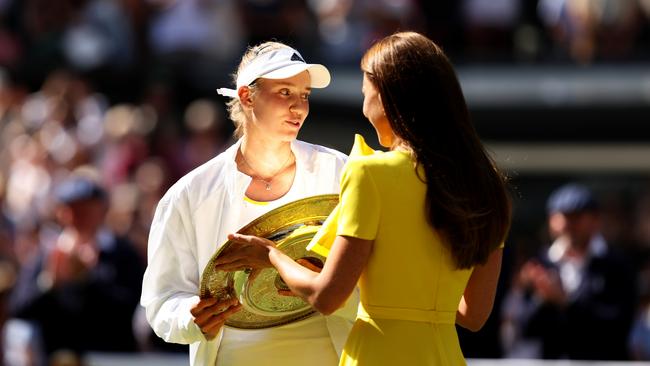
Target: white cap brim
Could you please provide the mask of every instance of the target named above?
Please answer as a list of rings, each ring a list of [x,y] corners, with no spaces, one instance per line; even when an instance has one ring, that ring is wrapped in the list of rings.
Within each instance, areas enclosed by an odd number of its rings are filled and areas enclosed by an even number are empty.
[[[233,98],[238,98],[237,90],[243,86],[249,85],[255,80],[259,78],[272,79],[283,79],[290,78],[299,74],[304,71],[308,71],[310,75],[310,88],[323,88],[329,85],[331,78],[330,74],[327,68],[320,64],[307,64],[299,53],[291,47],[283,47],[259,55],[254,59],[242,70],[238,74],[236,82],[236,89],[222,88],[216,90],[219,94]]]
[[[304,71],[308,71],[310,75],[311,81],[310,86],[313,88],[324,88],[328,86],[331,80],[330,74],[327,68],[320,64],[316,64],[294,63],[296,64],[289,65],[260,76],[260,78],[273,79],[284,79],[292,77]]]

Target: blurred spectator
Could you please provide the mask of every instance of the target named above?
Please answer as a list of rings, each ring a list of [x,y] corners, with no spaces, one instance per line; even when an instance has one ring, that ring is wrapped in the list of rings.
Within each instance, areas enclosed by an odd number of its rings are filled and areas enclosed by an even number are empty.
[[[373,43],[382,38],[393,33],[398,29],[406,29],[418,31],[424,28],[424,20],[421,16],[421,9],[417,0],[363,0],[355,2],[360,9],[358,11],[362,22],[366,23],[367,27],[361,35],[362,43],[359,45],[364,52]]]
[[[190,95],[192,100],[207,90],[213,90],[214,86],[229,81],[228,72],[245,46],[244,29],[241,25],[241,18],[237,9],[238,4],[245,1],[225,0],[147,0],[153,9],[148,30],[149,43],[153,57],[152,64],[158,69],[162,69],[169,77],[168,81],[172,83],[174,88],[184,90],[178,96]],[[262,23],[258,26],[266,27],[284,22],[274,18],[272,22]],[[150,72],[151,64],[145,70]],[[279,34],[269,33],[277,37]],[[188,102],[183,100],[183,104]]]
[[[320,53],[319,58],[326,60],[328,64],[335,63],[350,63],[361,58],[362,52],[360,46],[362,37],[367,27],[362,18],[353,16],[353,10],[355,2],[351,0],[310,0],[307,4],[311,12],[316,16],[317,28],[320,44],[319,43]]]
[[[292,47],[303,50],[302,55],[309,60],[314,49],[313,45],[317,44],[318,36],[314,15],[310,10],[305,1],[299,0],[242,0],[237,2],[237,10],[241,20],[241,26],[246,32],[244,40],[246,45],[253,45],[274,39],[286,42]]]
[[[315,15],[317,24],[319,57],[325,59],[329,64],[352,65],[356,66],[364,51],[375,41],[392,33],[397,29],[423,30],[425,22],[422,15],[420,2],[413,0],[309,0],[307,4],[311,13]],[[305,49],[309,51],[314,46],[305,45]]]
[[[465,42],[469,53],[468,57],[479,58],[493,54],[508,55],[513,48],[513,33],[521,17],[521,0],[464,0],[462,8],[463,22],[465,24],[466,36]]]
[[[564,53],[578,64],[589,64],[598,58],[611,59],[620,59],[634,55],[637,38],[642,26],[642,15],[639,0],[539,0],[539,7],[540,15],[548,29],[548,31],[555,43],[557,51]]]
[[[632,358],[636,360],[650,360],[650,262],[646,262],[639,274],[639,302],[637,312],[634,321],[629,339],[629,347]]]
[[[185,139],[179,155],[179,162],[182,172],[186,173],[213,158],[230,146],[234,141],[230,138],[224,111],[222,107],[213,101],[205,99],[201,99],[192,102],[185,111],[184,120],[188,135]]]
[[[146,137],[156,127],[156,119],[148,109],[126,104],[121,104],[111,107],[106,114],[104,124],[106,136],[103,155],[100,163],[103,182],[110,188],[118,184],[128,181],[135,170],[147,157],[149,153],[149,145]]]
[[[633,55],[634,49],[637,43],[637,39],[642,26],[641,22],[643,21],[639,0],[605,0],[593,1],[598,22],[597,45],[599,56],[605,60],[610,60],[614,59],[623,60],[628,58]]]
[[[9,219],[1,208],[4,208],[5,192],[5,179],[4,175],[0,170],[0,260],[5,259],[14,260],[14,252],[13,245],[15,238],[15,231],[13,223]]]
[[[650,181],[646,190],[637,197],[636,222],[634,223],[635,231],[635,236],[640,244],[641,248],[640,249],[646,253],[650,253]]]
[[[27,133],[34,136],[47,153],[47,158],[52,160],[56,165],[49,168],[64,168],[69,171],[83,164],[93,163],[94,150],[102,137],[102,129],[101,124],[107,102],[101,94],[94,92],[86,80],[66,70],[56,70],[47,77],[40,90],[28,96],[21,111],[21,121],[25,128]]]
[[[11,159],[6,182],[6,190],[5,211],[11,221],[20,226],[28,228],[36,225],[43,210],[43,204],[46,200],[52,180],[47,168],[47,156],[42,146],[32,137],[24,133],[20,133],[10,142],[9,151]]]
[[[127,352],[137,350],[132,328],[132,318],[139,298],[144,263],[126,240],[117,237],[103,226],[107,205],[107,193],[90,177],[78,172],[64,181],[55,190],[56,206],[54,211],[62,229],[52,244],[41,243],[40,252],[33,262],[25,265],[21,270],[18,281],[10,299],[10,313],[13,317],[25,320],[36,326],[33,335],[40,334],[46,355],[49,359],[62,350],[68,350],[80,355],[86,351]],[[11,339],[13,330],[10,326],[7,330],[7,337]]]
[[[650,191],[647,190],[639,195],[636,216],[635,229],[634,233],[638,240],[639,244],[639,256],[643,261],[639,273],[639,301],[636,315],[632,329],[629,341],[630,352],[635,360],[650,360],[650,255]]]
[[[156,80],[148,84],[140,106],[142,110],[147,111],[147,115],[154,127],[151,133],[148,137],[149,149],[149,153],[153,156],[161,158],[165,163],[170,182],[173,182],[185,174],[178,163],[178,151],[181,149],[183,133],[181,105],[185,104],[179,102],[178,90],[168,82],[160,80]]]
[[[15,258],[13,247],[15,237],[13,225],[0,209],[0,330],[4,328],[8,316],[7,312],[8,302],[8,294],[13,287],[16,279],[17,265]],[[4,176],[0,171],[0,208],[3,207],[4,197]],[[0,364],[4,364],[1,359],[0,357]],[[0,345],[3,343],[0,337]]]
[[[462,20],[462,7],[463,3],[459,1],[435,1],[419,0],[420,10],[425,21],[424,28],[427,34],[435,41],[443,47],[454,61],[464,50],[464,24]]]
[[[170,179],[164,162],[157,158],[150,158],[138,166],[135,172],[133,181],[119,184],[113,187],[107,221],[108,226],[119,236],[128,237],[141,257],[145,262],[147,257],[146,253],[149,230],[157,203],[169,186]]]
[[[234,10],[235,1],[211,0],[147,0],[155,9],[150,28],[150,43],[156,55],[167,55],[186,52],[198,55],[209,56],[229,61],[236,57],[242,47],[241,34],[241,26],[237,23],[238,17]]]
[[[16,2],[18,8],[16,17],[21,20],[18,27],[24,47],[24,55],[23,62],[20,67],[30,86],[39,85],[52,70],[62,67],[65,63],[62,50],[60,46],[62,38],[67,26],[77,14],[76,0],[51,1],[47,0],[26,0]]]
[[[629,358],[626,344],[634,311],[636,290],[634,273],[630,262],[618,252],[616,247],[608,244],[600,233],[601,221],[599,206],[588,187],[576,184],[567,184],[553,192],[547,202],[549,229],[555,240],[540,257],[526,262],[515,277],[513,286],[504,302],[502,333],[507,355],[511,357],[550,358],[564,358],[584,360],[624,360]]]
[[[0,2],[0,66],[4,66],[15,67],[20,60],[22,53],[22,49],[20,41],[14,29],[9,24],[10,12],[12,4],[12,0],[4,0]]]
[[[63,52],[69,64],[78,70],[87,71],[100,68],[128,68],[135,62],[133,44],[134,37],[129,20],[125,13],[125,9],[117,1],[109,0],[88,0],[83,2],[74,21],[69,23],[62,40]]]

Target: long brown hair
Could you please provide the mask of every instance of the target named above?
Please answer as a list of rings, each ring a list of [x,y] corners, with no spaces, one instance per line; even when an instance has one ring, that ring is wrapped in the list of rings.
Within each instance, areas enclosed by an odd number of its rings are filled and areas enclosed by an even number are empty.
[[[374,44],[365,54],[360,65],[379,92],[386,115],[395,134],[412,149],[422,179],[427,185],[426,206],[429,223],[443,235],[458,268],[462,269],[485,263],[490,253],[504,241],[510,226],[511,214],[511,204],[505,177],[498,169],[485,150],[471,121],[462,91],[452,65],[441,49],[432,41],[420,34],[413,32],[400,32],[387,37]]]

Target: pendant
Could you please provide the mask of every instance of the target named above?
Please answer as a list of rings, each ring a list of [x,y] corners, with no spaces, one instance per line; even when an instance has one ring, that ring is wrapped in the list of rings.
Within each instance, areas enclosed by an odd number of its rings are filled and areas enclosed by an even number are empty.
[[[265,182],[266,186],[265,189],[268,191],[272,190],[271,189],[271,184],[267,182]]]

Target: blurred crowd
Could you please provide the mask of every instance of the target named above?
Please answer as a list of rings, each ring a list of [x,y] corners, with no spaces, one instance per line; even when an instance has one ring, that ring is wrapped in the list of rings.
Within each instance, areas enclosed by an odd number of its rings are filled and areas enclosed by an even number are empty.
[[[170,82],[177,88],[211,90],[220,82],[226,82],[245,46],[273,38],[290,44],[300,50],[307,59],[315,59],[328,65],[357,67],[359,58],[371,42],[399,29],[420,31],[439,43],[456,63],[481,61],[590,63],[612,61],[649,60],[647,44],[650,40],[650,0],[471,0],[449,1],[399,0],[101,0],[1,0],[0,5],[0,64],[10,70],[10,74],[34,90],[51,70],[65,65],[88,75],[112,98],[133,101],[155,82]],[[188,103],[194,96],[180,95],[181,102]]]
[[[359,57],[372,41],[399,29],[419,30],[442,44],[456,62],[559,62],[583,64],[607,61],[649,61],[650,0],[497,0],[429,1],[405,0],[182,0],[0,0],[0,314],[5,364],[41,364],[89,350],[122,352],[185,351],[185,347],[164,346],[150,331],[136,302],[146,260],[146,241],[155,205],[169,186],[187,172],[231,145],[233,128],[213,89],[231,85],[230,75],[245,46],[273,38],[295,45],[306,58],[334,67],[358,67]],[[650,268],[640,247],[650,246],[650,193],[637,203],[635,216],[622,215],[635,223],[624,222],[607,205],[603,210],[603,235],[609,241],[635,242],[622,246],[635,272],[630,311],[639,319],[620,332],[630,334],[624,357],[650,359]],[[496,330],[502,352],[467,355],[471,356],[567,357],[557,353],[544,353],[540,344],[527,341],[519,322],[526,307],[516,304],[510,294],[494,317],[505,320]],[[525,263],[534,253],[519,250],[504,284],[533,300],[530,278],[543,270]],[[533,233],[525,240],[551,243],[551,238]],[[512,245],[528,245],[515,236]]]
[[[138,104],[111,104],[82,78],[65,71],[55,71],[48,76],[40,89],[30,94],[5,86],[0,94],[0,205],[0,282],[4,303],[3,320],[9,315],[39,326],[34,330],[24,324],[9,323],[4,336],[11,351],[6,356],[23,359],[38,338],[42,338],[40,351],[51,356],[60,344],[79,352],[87,348],[99,351],[132,351],[149,349],[154,341],[141,315],[135,314],[146,258],[146,242],[154,208],[163,193],[181,175],[216,155],[231,143],[231,128],[226,123],[223,107],[210,100],[199,98],[188,105],[179,121],[172,120],[164,101],[153,95]],[[16,333],[30,334],[24,344],[18,344]],[[89,334],[103,334],[109,337],[98,337]]]

